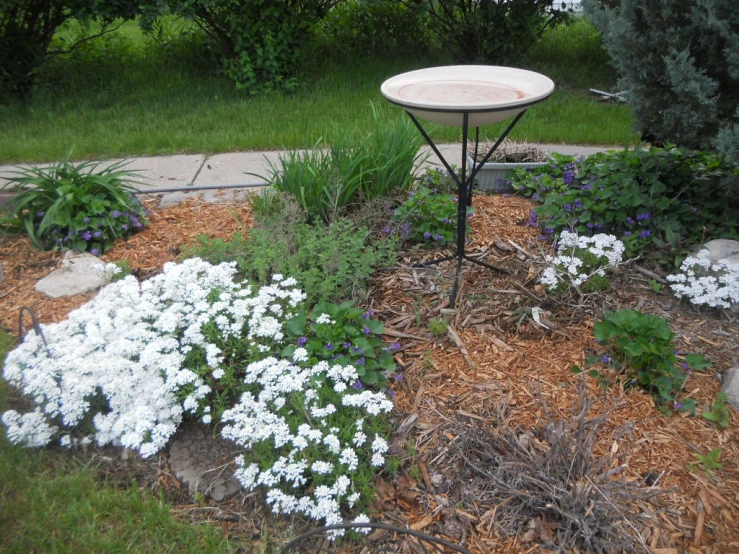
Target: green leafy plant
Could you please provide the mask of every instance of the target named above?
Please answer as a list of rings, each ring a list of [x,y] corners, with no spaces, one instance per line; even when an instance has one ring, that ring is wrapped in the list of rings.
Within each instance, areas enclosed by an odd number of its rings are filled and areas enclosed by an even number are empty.
[[[638,386],[651,393],[659,405],[666,409],[670,407],[676,410],[694,412],[695,404],[692,399],[678,399],[686,379],[685,369],[701,370],[711,365],[701,354],[686,354],[682,365],[676,354],[673,342],[675,336],[664,318],[628,309],[622,309],[615,312],[610,311],[605,313],[602,320],[594,323],[593,332],[597,342],[607,351],[603,355],[587,357],[586,364],[591,365],[600,363],[626,376],[627,385]],[[601,373],[593,370],[597,374]]]
[[[701,416],[706,419],[713,422],[721,427],[726,428],[730,426],[730,414],[727,402],[728,398],[726,393],[720,390],[712,406],[707,410],[701,411]]]
[[[393,352],[401,348],[397,342],[387,347],[380,337],[384,331],[384,325],[379,321],[372,318],[374,312],[355,307],[350,300],[338,305],[326,302],[319,303],[309,313],[303,312],[289,320],[286,324],[287,335],[297,342],[283,349],[282,356],[291,360],[297,348],[302,347],[307,351],[310,363],[315,364],[322,359],[341,366],[353,365],[361,379],[361,383],[355,383],[355,388],[360,388],[364,385],[385,387],[388,376],[395,372],[397,366],[393,357]]]
[[[121,162],[97,171],[100,162],[90,162],[74,164],[66,160],[47,167],[34,166],[29,169],[18,171],[8,176],[8,183],[2,188],[11,190],[15,195],[5,207],[6,213],[2,220],[6,230],[16,228],[26,232],[35,248],[44,249],[89,251],[96,255],[110,249],[116,240],[128,237],[148,224],[148,211],[134,194],[135,172],[123,169],[125,164]]]
[[[712,154],[670,147],[632,150],[596,154],[585,159],[554,154],[552,162],[545,171],[537,173],[519,169],[513,176],[514,187],[543,204],[536,208],[534,221],[549,235],[559,234],[563,230],[572,230],[583,236],[595,233],[611,233],[624,242],[628,256],[643,254],[649,249],[660,249],[679,265],[686,245],[703,242],[712,238],[739,237],[739,164]]]
[[[379,269],[391,265],[395,259],[399,241],[393,236],[375,238],[367,228],[355,225],[353,221],[341,218],[336,220],[329,226],[313,225],[295,219],[294,211],[288,211],[257,222],[247,235],[236,234],[231,241],[201,237],[197,246],[186,251],[185,257],[199,257],[214,263],[235,260],[241,276],[256,284],[268,284],[275,273],[294,276],[307,296],[309,306],[321,301],[333,301],[360,297],[370,277]]]
[[[457,196],[450,192],[452,182],[450,177],[440,170],[430,169],[423,178],[420,185],[408,194],[408,198],[395,210],[392,220],[400,230],[401,239],[414,241],[428,244],[443,245],[455,242],[458,212]],[[474,212],[473,208],[467,207],[467,217],[471,217]]]
[[[709,475],[713,473],[713,470],[722,469],[723,465],[719,462],[722,451],[720,447],[710,451],[708,454],[695,454],[700,464],[700,468]],[[690,464],[690,471],[693,472],[698,468],[698,464]]]

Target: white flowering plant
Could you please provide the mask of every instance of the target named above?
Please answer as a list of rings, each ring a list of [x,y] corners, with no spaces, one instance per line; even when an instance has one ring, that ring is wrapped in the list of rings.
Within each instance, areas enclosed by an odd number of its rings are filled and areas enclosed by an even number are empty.
[[[282,352],[283,357],[292,358],[296,348],[304,348],[310,361],[329,360],[334,364],[354,366],[359,377],[360,384],[384,387],[388,378],[396,369],[393,353],[401,347],[397,342],[387,347],[380,337],[384,331],[383,323],[372,318],[376,312],[355,307],[350,300],[339,305],[325,302],[318,303],[308,314],[304,311],[286,322],[286,335],[296,340],[296,344],[286,347]]]
[[[551,290],[561,292],[571,287],[582,292],[590,292],[609,289],[610,284],[607,274],[608,270],[622,263],[625,245],[613,235],[603,234],[596,234],[592,236],[583,236],[564,230],[559,237],[556,257],[546,256],[548,264],[541,276],[540,281]]]
[[[731,308],[732,303],[739,303],[739,264],[732,264],[724,260],[712,261],[709,257],[709,250],[700,250],[695,256],[686,257],[681,265],[679,273],[667,276],[667,280],[672,283],[671,288],[679,298],[687,297],[692,304],[702,306]]]
[[[48,351],[41,336],[32,332],[6,358],[3,377],[33,401],[36,409],[24,415],[10,409],[1,416],[11,442],[36,448],[57,441],[64,446],[94,440],[98,445],[113,444],[138,450],[145,458],[163,449],[184,418],[199,418],[205,423],[222,422],[222,434],[245,448],[237,476],[246,489],[266,488],[266,500],[275,513],[298,513],[330,523],[340,521],[348,509],[358,511],[369,501],[371,476],[383,464],[387,448],[384,416],[393,406],[385,393],[363,389],[357,367],[309,357],[307,349],[296,345],[288,359],[282,355],[291,339],[285,333],[286,323],[305,311],[304,296],[292,278],[274,275],[272,284],[257,289],[235,279],[235,264],[212,265],[195,257],[180,264],[165,264],[162,273],[140,284],[132,275],[103,288],[96,298],[74,311],[63,322],[42,326]]]

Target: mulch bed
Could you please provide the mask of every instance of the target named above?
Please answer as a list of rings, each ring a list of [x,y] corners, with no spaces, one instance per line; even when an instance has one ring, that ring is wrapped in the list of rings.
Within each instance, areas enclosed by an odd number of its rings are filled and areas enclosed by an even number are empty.
[[[376,519],[447,538],[476,553],[499,552],[543,552],[547,537],[541,521],[522,522],[521,532],[508,537],[493,523],[497,506],[484,504],[485,496],[470,482],[460,481],[460,460],[455,448],[467,430],[493,424],[505,408],[505,427],[523,432],[570,413],[577,402],[579,377],[570,370],[596,349],[591,328],[604,309],[633,308],[668,318],[679,350],[703,352],[713,363],[709,371],[691,374],[685,389],[701,408],[711,404],[720,388],[719,373],[737,364],[739,353],[739,324],[728,312],[713,310],[699,312],[665,292],[654,292],[648,276],[627,264],[615,277],[611,291],[566,300],[549,298],[537,281],[546,247],[535,228],[525,226],[532,203],[519,197],[476,196],[468,252],[491,264],[510,270],[508,275],[465,263],[459,300],[455,311],[448,308],[454,268],[451,262],[430,268],[414,268],[411,264],[438,256],[439,252],[412,250],[404,252],[399,266],[374,278],[367,303],[385,323],[389,340],[399,341],[404,347],[397,357],[403,378],[392,383],[396,395],[394,421],[408,424],[390,443],[403,462],[401,473],[377,478]],[[739,444],[736,433],[739,417],[732,409],[730,427],[722,430],[700,416],[662,415],[648,394],[610,389],[617,403],[601,430],[593,449],[596,456],[614,456],[629,482],[647,483],[666,493],[633,508],[652,515],[639,529],[647,547],[656,554],[739,552]],[[227,238],[251,221],[248,207],[205,204],[192,200],[175,207],[153,211],[151,226],[103,256],[106,261],[126,259],[141,279],[156,273],[165,262],[173,261],[199,235]],[[6,278],[0,285],[0,324],[12,332],[17,329],[19,308],[29,305],[42,323],[62,320],[71,310],[90,299],[90,294],[51,301],[33,289],[35,282],[60,265],[60,253],[34,251],[24,238],[0,238],[0,257]],[[238,517],[244,498],[219,506],[224,533],[258,535],[257,522]],[[710,475],[688,469],[702,455],[720,446],[723,468]],[[604,405],[602,390],[594,378],[586,381],[596,416]],[[162,457],[153,483],[164,489],[175,487]],[[432,336],[427,322],[438,317],[449,322],[446,334]],[[181,503],[177,510],[192,515],[202,508]],[[619,436],[628,422],[628,435]]]

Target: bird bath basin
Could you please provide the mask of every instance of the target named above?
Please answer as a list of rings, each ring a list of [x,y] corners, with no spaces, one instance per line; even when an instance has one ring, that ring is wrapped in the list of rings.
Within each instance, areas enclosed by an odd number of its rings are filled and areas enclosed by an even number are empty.
[[[537,73],[516,68],[494,66],[469,65],[435,67],[408,72],[390,78],[382,84],[381,91],[387,100],[402,107],[416,116],[440,125],[463,127],[463,113],[469,114],[468,127],[479,127],[499,122],[514,116],[531,106],[547,98],[554,90],[554,83],[549,78]]]

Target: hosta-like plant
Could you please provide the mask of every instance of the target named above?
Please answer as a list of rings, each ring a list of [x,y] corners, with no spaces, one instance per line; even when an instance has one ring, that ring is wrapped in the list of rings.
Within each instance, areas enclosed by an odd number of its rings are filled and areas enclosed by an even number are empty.
[[[63,161],[47,167],[33,167],[7,175],[8,182],[3,188],[16,194],[5,206],[5,214],[0,221],[7,227],[14,227],[26,232],[35,248],[42,249],[90,251],[94,255],[100,254],[112,247],[116,240],[128,237],[148,224],[148,212],[135,195],[135,172],[123,169],[124,163],[120,162],[99,170],[99,162],[74,163]]]

